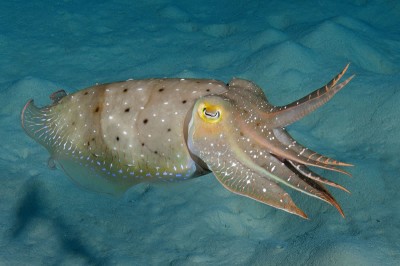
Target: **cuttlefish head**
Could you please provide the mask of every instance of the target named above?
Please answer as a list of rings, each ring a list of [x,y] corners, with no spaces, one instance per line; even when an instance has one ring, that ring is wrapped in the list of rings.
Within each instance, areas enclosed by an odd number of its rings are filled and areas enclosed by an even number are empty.
[[[296,121],[325,103],[330,99],[348,83],[352,77],[341,83],[336,84],[348,68],[347,67],[326,85],[306,96],[288,105],[279,107],[271,105],[260,88],[248,81],[237,79],[230,82],[226,93],[218,95],[211,95],[199,99],[194,106],[188,128],[188,146],[192,154],[196,156],[205,163],[224,187],[233,192],[300,216],[307,219],[306,214],[296,206],[288,193],[280,187],[284,185],[327,202],[335,207],[344,216],[342,209],[323,184],[338,188],[348,192],[345,188],[312,172],[307,166],[316,167],[349,174],[336,166],[352,166],[319,154],[297,143],[287,132],[284,127]]]

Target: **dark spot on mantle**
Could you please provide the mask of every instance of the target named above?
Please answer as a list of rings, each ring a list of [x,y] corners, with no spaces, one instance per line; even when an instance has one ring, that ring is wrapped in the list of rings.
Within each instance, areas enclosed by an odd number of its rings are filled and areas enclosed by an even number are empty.
[[[148,120],[149,119],[144,119],[143,122],[145,124],[147,124]]]

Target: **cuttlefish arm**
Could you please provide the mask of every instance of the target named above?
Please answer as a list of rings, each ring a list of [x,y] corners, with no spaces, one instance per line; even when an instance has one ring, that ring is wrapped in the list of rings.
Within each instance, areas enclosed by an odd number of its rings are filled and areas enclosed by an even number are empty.
[[[321,106],[328,101],[350,81],[354,76],[352,76],[342,83],[337,84],[346,71],[349,65],[347,65],[342,71],[332,79],[329,83],[297,101],[285,106],[279,107],[270,107],[269,103],[266,110],[263,104],[258,103],[253,106],[252,110],[256,110],[257,116],[251,114],[243,117],[238,123],[239,127],[256,142],[261,145],[274,155],[302,164],[313,166],[342,173],[351,176],[349,173],[335,166],[353,166],[350,164],[338,161],[317,153],[297,143],[286,131],[283,127],[299,119]],[[251,119],[255,117],[258,119]]]
[[[323,104],[330,99],[349,82],[351,78],[342,83],[336,84],[348,67],[323,87],[294,103],[281,108],[273,107],[265,97],[259,97],[261,89],[248,81],[240,80],[234,80],[226,93],[207,96],[199,99],[194,106],[189,126],[188,139],[188,146],[191,152],[203,161],[224,187],[233,192],[300,216],[307,219],[304,212],[297,207],[289,195],[280,186],[288,187],[324,201],[332,205],[344,216],[343,210],[324,185],[332,186],[347,192],[349,191],[342,186],[322,177],[308,169],[307,166],[313,166],[343,173],[349,174],[338,167],[350,165],[316,153],[297,143],[286,131],[282,126],[295,121]]]
[[[328,83],[322,87],[316,90],[304,97],[287,105],[274,107],[267,112],[263,111],[259,112],[259,114],[262,118],[268,124],[269,128],[279,128],[284,127],[300,119],[308,114],[312,112],[330,100],[331,98],[348,84],[354,76],[354,75],[351,76],[342,83],[337,84],[339,80],[343,77],[349,66],[348,63],[345,68]]]

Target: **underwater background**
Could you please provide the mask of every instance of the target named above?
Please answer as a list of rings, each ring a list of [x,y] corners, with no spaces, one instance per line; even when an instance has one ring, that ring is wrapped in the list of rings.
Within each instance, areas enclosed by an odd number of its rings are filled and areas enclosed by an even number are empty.
[[[175,0],[130,1],[126,0],[100,1],[55,0],[44,1],[8,0],[0,3],[0,265],[400,265],[400,1],[359,0],[315,1]],[[347,75],[356,74],[355,78],[325,106],[289,127],[288,131],[301,143],[321,153],[355,165],[351,170],[353,178],[330,172],[318,171],[349,189],[351,194],[331,189],[347,216],[344,220],[332,206],[294,191],[288,191],[311,220],[306,220],[230,192],[223,188],[212,174],[177,184],[141,184],[132,188],[121,198],[113,198],[84,190],[74,184],[60,169],[52,170],[47,167],[48,152],[25,134],[20,125],[20,111],[28,99],[33,98],[39,106],[50,103],[49,94],[62,88],[70,93],[95,84],[132,78],[169,77],[213,78],[227,82],[233,77],[250,79],[263,88],[270,102],[277,105],[287,104],[322,86],[343,68],[349,61],[351,65]]]

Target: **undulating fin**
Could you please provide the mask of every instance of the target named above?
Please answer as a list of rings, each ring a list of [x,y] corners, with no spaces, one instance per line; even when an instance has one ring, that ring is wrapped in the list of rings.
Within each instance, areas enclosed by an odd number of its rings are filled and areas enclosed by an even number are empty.
[[[278,129],[273,129],[274,134],[277,139],[283,144],[298,154],[298,156],[307,161],[313,162],[317,162],[321,164],[327,165],[340,166],[354,166],[351,164],[341,162],[320,154],[309,149],[305,147],[300,144],[289,135],[285,130],[281,128],[276,128]]]
[[[100,174],[101,170],[97,165],[89,160],[87,162],[80,162],[69,157],[59,156],[57,159],[57,161],[62,168],[64,170],[74,183],[88,190],[111,195],[115,196],[119,196],[123,194],[129,187],[125,182],[115,182],[111,179],[106,178]]]
[[[287,105],[278,107],[274,107],[271,112],[264,112],[260,113],[261,117],[267,120],[271,128],[275,128],[284,127],[300,119],[313,111],[327,102],[338,92],[346,85],[347,85],[354,76],[353,75],[343,82],[339,84],[336,83],[342,78],[348,68],[349,63],[345,68],[326,85],[316,90],[304,97]]]
[[[46,139],[49,128],[48,127],[48,115],[49,115],[47,107],[39,108],[34,105],[33,99],[30,99],[25,105],[21,113],[21,123],[23,128],[29,136],[44,146],[48,148],[48,144],[46,143]]]
[[[299,164],[290,160],[287,161],[300,173],[306,177],[327,185],[340,189],[348,193],[350,193],[351,192],[344,187],[334,182],[324,178],[317,174],[313,172],[305,166],[301,164]]]
[[[57,91],[53,93],[49,96],[53,103],[54,104],[59,102],[63,97],[67,96],[67,92],[66,94],[65,90],[61,90]]]

